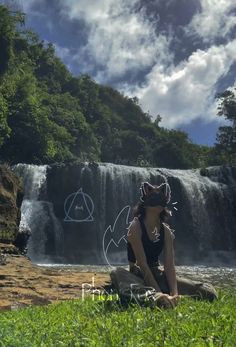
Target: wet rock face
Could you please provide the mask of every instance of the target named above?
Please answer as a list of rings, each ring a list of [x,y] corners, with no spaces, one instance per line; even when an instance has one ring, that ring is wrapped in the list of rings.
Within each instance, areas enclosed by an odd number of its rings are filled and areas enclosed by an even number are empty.
[[[1,165],[0,168],[0,242],[4,242],[8,243],[14,241],[17,235],[21,217],[20,209],[23,198],[23,189],[22,184],[20,180],[11,170],[11,169],[4,165]]]

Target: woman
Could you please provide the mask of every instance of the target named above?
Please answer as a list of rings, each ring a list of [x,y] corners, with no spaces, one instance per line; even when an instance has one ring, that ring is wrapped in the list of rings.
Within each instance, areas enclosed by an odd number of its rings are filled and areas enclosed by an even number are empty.
[[[180,295],[187,294],[196,297],[207,299],[211,301],[217,297],[215,290],[212,286],[201,282],[192,281],[184,278],[176,277],[175,266],[174,261],[173,234],[169,226],[165,222],[167,218],[171,215],[166,206],[170,202],[171,194],[170,187],[166,182],[158,186],[154,186],[145,181],[141,186],[140,190],[141,192],[140,201],[135,209],[134,218],[128,229],[127,238],[127,249],[129,264],[129,276],[124,269],[119,268],[111,273],[111,277],[113,284],[117,287],[118,291],[125,288],[125,284],[131,284],[132,280],[136,286],[135,288],[137,293],[137,286],[143,287],[144,286],[150,287],[155,289],[155,298],[157,305],[167,307],[174,307],[177,303]],[[160,269],[158,256],[163,252],[164,254],[164,270]],[[140,279],[137,282],[133,279]]]
[[[163,301],[167,305],[175,305],[179,297],[178,296],[177,282],[174,262],[173,235],[171,230],[164,220],[167,214],[166,206],[170,200],[170,189],[168,184],[164,183],[159,186],[153,186],[146,182],[140,187],[141,193],[140,202],[136,208],[135,212],[135,216],[129,227],[127,237],[128,242],[127,247],[130,272],[144,279],[146,285],[154,288],[160,294],[158,299]],[[163,249],[164,253],[164,272],[160,270],[158,258]]]

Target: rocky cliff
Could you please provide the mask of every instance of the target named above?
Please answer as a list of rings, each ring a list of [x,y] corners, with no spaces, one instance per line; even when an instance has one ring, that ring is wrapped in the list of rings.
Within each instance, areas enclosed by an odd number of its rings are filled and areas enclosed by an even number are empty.
[[[19,226],[21,217],[20,209],[23,198],[23,187],[20,179],[8,166],[4,165],[0,165],[0,242],[5,243],[9,243],[15,241],[19,230]]]

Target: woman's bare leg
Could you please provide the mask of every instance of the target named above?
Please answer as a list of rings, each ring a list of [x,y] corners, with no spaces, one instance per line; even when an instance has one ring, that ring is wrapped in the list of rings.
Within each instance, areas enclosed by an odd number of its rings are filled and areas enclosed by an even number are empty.
[[[217,294],[215,289],[212,284],[202,282],[200,281],[196,281],[186,278],[178,276],[177,275],[177,280],[178,294],[181,295],[186,295],[190,296],[194,298],[203,299],[207,300],[212,301],[217,298]],[[155,278],[163,293],[168,293],[169,295],[169,288],[166,276],[164,271],[158,268],[152,268],[152,271]]]

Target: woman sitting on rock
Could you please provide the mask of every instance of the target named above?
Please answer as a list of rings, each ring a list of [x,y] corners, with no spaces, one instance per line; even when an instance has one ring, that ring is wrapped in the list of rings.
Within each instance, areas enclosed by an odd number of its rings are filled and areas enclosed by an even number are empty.
[[[134,288],[136,293],[147,289],[152,289],[157,305],[167,307],[174,307],[177,303],[180,295],[189,295],[193,297],[207,299],[211,301],[217,297],[215,289],[209,284],[194,281],[176,276],[175,267],[173,242],[174,236],[169,226],[165,222],[170,215],[170,211],[166,208],[171,196],[170,188],[167,182],[158,186],[154,186],[145,181],[141,186],[140,190],[141,192],[140,201],[135,208],[134,217],[128,229],[127,240],[127,249],[129,265],[129,271],[122,268],[118,268],[111,272],[111,278],[113,283],[120,295],[127,294],[127,288],[130,296],[134,297]],[[164,269],[160,269],[159,256],[163,252],[163,261]]]

